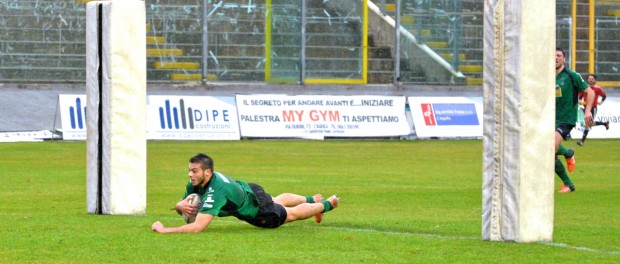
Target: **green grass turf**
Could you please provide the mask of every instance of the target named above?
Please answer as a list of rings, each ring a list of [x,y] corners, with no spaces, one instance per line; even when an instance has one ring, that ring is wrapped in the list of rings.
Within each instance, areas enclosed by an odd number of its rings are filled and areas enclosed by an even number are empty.
[[[86,213],[86,148],[84,142],[0,143],[0,263],[93,263],[160,263],[183,262],[234,263],[496,263],[546,263],[551,262],[620,263],[620,140],[603,140],[589,139],[585,147],[577,147],[574,140],[564,144],[577,150],[577,170],[570,174],[578,189],[575,193],[555,195],[554,243],[518,243],[481,241],[482,142],[478,140],[444,141],[188,141],[152,141],[148,142],[147,216],[90,215]],[[170,210],[182,195],[187,178],[187,159],[198,152],[204,152],[214,157],[216,170],[236,179],[259,183],[273,196],[285,191],[308,195],[320,192],[326,197],[336,192],[342,199],[339,208],[326,214],[322,224],[317,224],[311,219],[295,222],[273,230],[257,228],[231,217],[216,219],[205,232],[198,234],[155,234],[149,228],[158,219],[168,226],[182,225],[182,218]],[[561,184],[556,176],[556,191]]]

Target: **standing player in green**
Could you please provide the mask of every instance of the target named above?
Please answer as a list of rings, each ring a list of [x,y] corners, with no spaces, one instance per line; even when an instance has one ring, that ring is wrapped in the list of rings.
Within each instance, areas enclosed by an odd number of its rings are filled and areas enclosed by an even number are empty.
[[[567,163],[568,171],[573,172],[575,165],[574,150],[565,147],[561,145],[563,140],[567,140],[571,131],[575,126],[577,121],[578,101],[578,95],[580,92],[585,94],[584,98],[586,102],[584,119],[586,123],[586,127],[590,127],[593,122],[593,117],[591,111],[594,99],[594,93],[592,90],[579,74],[569,69],[564,66],[566,60],[564,51],[560,48],[556,48],[555,66],[556,70],[556,79],[555,96],[556,94],[555,149],[556,153],[555,160],[555,173],[563,180],[563,185],[559,192],[571,192],[575,191],[575,187],[564,167],[557,155],[563,155]]]
[[[159,221],[152,224],[152,230],[161,233],[177,233],[202,232],[211,222],[215,216],[223,217],[232,216],[258,227],[267,228],[275,228],[292,221],[306,219],[314,216],[316,221],[320,223],[322,219],[322,214],[336,208],[340,199],[334,195],[323,202],[321,195],[307,196],[302,196],[290,193],[281,194],[276,197],[272,197],[264,191],[262,187],[256,184],[231,179],[213,169],[213,160],[205,154],[198,154],[189,160],[189,180],[182,200],[176,204],[175,209],[179,214],[196,215],[195,221],[179,227],[166,227]],[[188,202],[192,193],[196,193],[202,196],[202,208]]]

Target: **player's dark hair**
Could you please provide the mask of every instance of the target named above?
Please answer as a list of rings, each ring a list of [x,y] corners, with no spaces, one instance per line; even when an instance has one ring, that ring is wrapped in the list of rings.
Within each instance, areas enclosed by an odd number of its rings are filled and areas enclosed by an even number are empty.
[[[597,80],[597,76],[594,74],[590,73],[589,76],[591,76],[596,80]]]
[[[561,52],[563,57],[566,57],[564,50],[562,48],[556,47],[556,51],[560,51]]]
[[[209,169],[213,170],[214,164],[213,159],[207,155],[202,153],[200,153],[194,156],[195,157],[190,158],[189,162],[192,163],[200,163],[203,170]]]

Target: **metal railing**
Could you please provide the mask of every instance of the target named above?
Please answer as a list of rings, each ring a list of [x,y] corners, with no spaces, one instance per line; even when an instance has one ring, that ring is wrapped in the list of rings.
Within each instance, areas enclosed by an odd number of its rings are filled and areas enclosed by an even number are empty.
[[[388,28],[375,25],[366,26],[373,19],[368,17],[365,1],[339,0],[326,1],[304,0],[268,0],[260,2],[241,0],[146,0],[147,12],[147,81],[160,83],[226,81],[301,83],[350,83],[363,84],[369,81],[377,83],[440,84],[476,84],[483,74],[477,71],[482,66],[482,2],[478,0],[375,0],[385,18],[391,17],[400,23],[392,34],[385,34]],[[0,82],[58,82],[83,83],[85,79],[85,3],[75,0],[0,0]],[[618,41],[618,17],[613,18],[597,11],[595,58],[595,69],[602,81],[620,81]],[[571,48],[572,39],[570,13],[571,0],[559,0],[557,5],[558,15],[557,30],[558,44]],[[447,71],[446,66],[436,60],[443,60],[453,72],[462,72],[467,79],[451,73],[452,78],[446,78],[438,71]],[[620,4],[612,2],[597,4],[597,10],[620,8]],[[370,77],[391,73],[394,78]],[[411,38],[395,38],[403,32],[409,34]]]

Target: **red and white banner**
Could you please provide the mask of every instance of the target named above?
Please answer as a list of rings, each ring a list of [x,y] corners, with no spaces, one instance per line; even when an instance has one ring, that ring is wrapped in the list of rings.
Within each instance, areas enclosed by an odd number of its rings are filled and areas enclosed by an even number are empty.
[[[482,137],[483,111],[482,97],[409,97],[408,99],[416,136],[420,138],[443,137],[451,138],[462,137]]]
[[[264,94],[260,95],[237,95],[236,100],[242,137],[285,138],[298,138],[321,139],[325,137],[379,137],[408,135],[410,131],[405,112],[405,97],[399,96],[351,96],[303,95],[293,96],[283,95]]]

